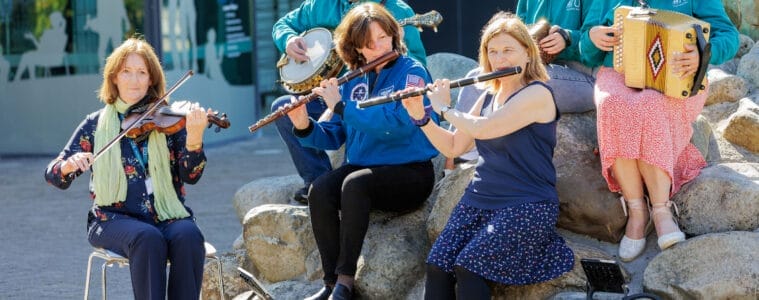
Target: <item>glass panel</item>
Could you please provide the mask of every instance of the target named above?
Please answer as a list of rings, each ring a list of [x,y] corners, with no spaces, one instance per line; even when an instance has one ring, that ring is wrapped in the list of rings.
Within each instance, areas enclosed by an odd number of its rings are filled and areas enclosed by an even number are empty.
[[[106,55],[127,36],[131,36],[142,24],[142,12],[143,0],[91,0],[69,1],[65,0],[25,1],[0,0],[0,67],[0,82],[26,80],[31,80],[41,77],[50,77],[80,74],[97,74],[105,60]]]
[[[213,79],[222,79],[232,85],[249,85],[253,83],[252,64],[252,41],[250,37],[251,22],[250,18],[249,1],[237,0],[202,1],[182,0],[167,0],[162,3],[161,18],[163,61],[165,69],[183,73],[187,70],[192,70]]]

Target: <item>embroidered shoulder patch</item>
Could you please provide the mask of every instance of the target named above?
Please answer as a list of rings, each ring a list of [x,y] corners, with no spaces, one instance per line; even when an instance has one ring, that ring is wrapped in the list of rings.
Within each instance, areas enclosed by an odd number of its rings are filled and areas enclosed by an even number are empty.
[[[412,74],[408,74],[406,80],[406,87],[424,87],[425,85],[424,79],[420,76],[419,76]]]
[[[378,96],[382,96],[383,97],[388,95],[392,93],[393,91],[393,86],[390,86],[383,89],[378,92]]]
[[[353,87],[351,91],[351,100],[356,101],[362,101],[367,99],[368,93],[368,85],[365,83],[360,83]]]

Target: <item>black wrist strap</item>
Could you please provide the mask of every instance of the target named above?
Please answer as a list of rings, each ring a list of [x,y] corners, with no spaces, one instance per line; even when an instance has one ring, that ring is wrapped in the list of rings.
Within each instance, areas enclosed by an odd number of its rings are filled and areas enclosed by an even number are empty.
[[[562,37],[565,41],[565,48],[570,46],[572,43],[571,34],[570,36],[569,32],[565,29],[562,28],[557,31]]]

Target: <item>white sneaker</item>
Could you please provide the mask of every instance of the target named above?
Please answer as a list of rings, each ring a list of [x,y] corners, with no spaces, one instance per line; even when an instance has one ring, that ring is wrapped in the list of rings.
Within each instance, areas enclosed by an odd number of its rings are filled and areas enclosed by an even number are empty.
[[[641,254],[645,248],[646,242],[646,238],[639,239],[635,240],[631,239],[624,235],[619,245],[619,256],[622,261],[627,262],[631,261]]]

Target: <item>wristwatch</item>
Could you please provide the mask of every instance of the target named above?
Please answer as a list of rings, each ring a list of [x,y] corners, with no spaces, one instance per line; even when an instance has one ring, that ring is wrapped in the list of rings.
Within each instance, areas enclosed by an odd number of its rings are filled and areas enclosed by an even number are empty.
[[[445,112],[449,111],[452,108],[449,106],[443,106],[440,110],[440,114],[438,115],[444,119],[445,119],[445,115],[444,117]]]

